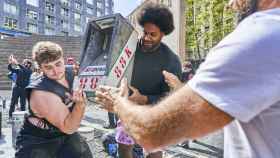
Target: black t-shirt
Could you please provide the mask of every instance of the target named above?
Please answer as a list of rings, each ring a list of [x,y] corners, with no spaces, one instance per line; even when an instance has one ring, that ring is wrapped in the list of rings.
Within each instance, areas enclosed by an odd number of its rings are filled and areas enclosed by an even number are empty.
[[[142,52],[138,45],[136,51],[134,63],[134,68],[132,76],[131,85],[139,90],[140,93],[148,97],[148,104],[156,103],[161,97],[165,96],[168,91],[169,91],[169,87],[164,80],[164,77],[161,71],[165,70],[174,74],[181,79],[182,70],[181,69],[181,64],[179,59],[177,55],[172,52],[165,44],[161,43],[158,49],[152,52]]]

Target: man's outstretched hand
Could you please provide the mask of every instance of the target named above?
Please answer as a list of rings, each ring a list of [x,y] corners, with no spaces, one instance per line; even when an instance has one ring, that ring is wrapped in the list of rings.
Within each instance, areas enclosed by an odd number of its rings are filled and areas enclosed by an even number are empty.
[[[97,90],[96,91],[96,95],[95,100],[99,105],[100,103],[101,108],[102,108],[110,112],[116,113],[115,104],[115,100],[119,97],[128,98],[129,90],[127,83],[127,79],[125,77],[121,82],[121,84],[119,88],[112,87],[108,86],[99,86]]]

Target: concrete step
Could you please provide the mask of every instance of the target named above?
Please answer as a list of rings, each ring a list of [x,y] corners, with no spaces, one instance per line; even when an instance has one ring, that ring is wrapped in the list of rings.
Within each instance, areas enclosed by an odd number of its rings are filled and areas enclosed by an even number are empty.
[[[11,88],[11,80],[10,82],[7,78],[7,80],[0,80],[0,90],[10,90]]]

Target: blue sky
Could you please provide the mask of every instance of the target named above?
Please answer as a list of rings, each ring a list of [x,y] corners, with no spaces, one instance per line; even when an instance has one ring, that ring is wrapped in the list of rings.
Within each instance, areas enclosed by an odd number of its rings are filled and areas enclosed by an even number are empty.
[[[141,0],[114,0],[114,12],[116,13],[120,13],[124,16],[126,16],[132,11],[140,4]]]

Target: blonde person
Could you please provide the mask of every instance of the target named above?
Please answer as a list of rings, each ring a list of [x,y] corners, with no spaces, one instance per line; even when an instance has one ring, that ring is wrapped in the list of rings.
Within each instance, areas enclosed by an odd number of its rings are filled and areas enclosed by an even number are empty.
[[[69,71],[65,68],[62,49],[58,44],[50,42],[38,42],[33,48],[32,55],[33,53],[33,58],[37,63],[42,73],[43,74],[33,80],[26,89],[27,93],[27,97],[29,104],[29,114],[26,118],[17,138],[16,145],[16,150],[15,157],[18,158],[92,158],[92,155],[88,146],[86,143],[77,132],[85,111],[86,101],[85,96],[82,89],[73,90],[73,84],[74,74],[73,70]]]

